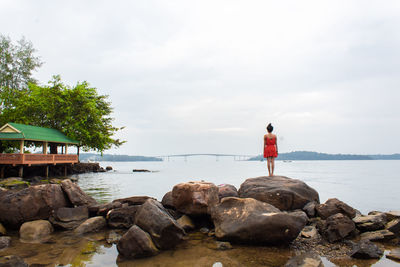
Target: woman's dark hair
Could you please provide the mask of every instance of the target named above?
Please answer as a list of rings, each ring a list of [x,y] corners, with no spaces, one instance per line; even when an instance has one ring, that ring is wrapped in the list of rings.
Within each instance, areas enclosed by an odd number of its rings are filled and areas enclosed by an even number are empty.
[[[270,122],[266,128],[269,133],[271,133],[273,130],[273,126],[271,124]]]

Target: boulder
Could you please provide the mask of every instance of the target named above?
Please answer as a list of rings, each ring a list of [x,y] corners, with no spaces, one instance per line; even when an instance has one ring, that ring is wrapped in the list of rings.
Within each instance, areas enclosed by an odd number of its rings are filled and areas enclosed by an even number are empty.
[[[74,183],[69,179],[66,179],[61,182],[61,186],[63,190],[68,197],[71,203],[75,206],[88,206],[97,204],[96,200],[90,196],[85,193],[79,186]]]
[[[3,236],[7,234],[7,232],[3,225],[0,223],[0,236]]]
[[[50,221],[55,227],[63,229],[71,230],[76,228],[86,220],[89,216],[88,207],[84,206],[79,206],[81,207],[69,208],[60,208],[56,210],[53,212],[53,216],[50,217]]]
[[[192,215],[205,215],[209,213],[208,209],[219,202],[218,193],[218,187],[212,183],[206,182],[189,182],[185,183],[181,183],[174,186],[172,191],[173,205],[177,210],[185,214]]]
[[[281,210],[290,210],[301,209],[309,202],[315,201],[315,202],[319,203],[319,194],[305,183],[299,180],[281,176],[273,176],[271,177],[261,177],[248,179],[241,185],[238,193],[241,198],[253,198],[270,204]]]
[[[20,228],[19,233],[21,242],[30,243],[38,243],[42,242],[47,241],[50,236],[50,235],[54,230],[50,222],[46,220],[35,220],[37,221],[32,221],[23,223]]]
[[[387,230],[377,230],[379,231],[368,232],[362,233],[360,236],[361,240],[380,241],[388,241],[393,239],[396,237],[395,234]]]
[[[119,202],[122,204],[128,204],[129,206],[134,205],[141,205],[145,203],[148,199],[151,199],[156,200],[155,198],[147,196],[133,196],[131,197],[119,199],[114,200],[113,203],[115,202]]]
[[[335,198],[332,198],[327,200],[324,204],[320,204],[316,206],[316,210],[318,215],[323,219],[327,219],[329,217],[338,213],[341,213],[345,215],[351,219],[355,217],[356,215],[356,210],[351,207],[345,203]]]
[[[6,248],[10,246],[11,242],[11,237],[7,236],[1,236],[0,239],[0,250]]]
[[[239,197],[237,189],[235,186],[228,184],[221,184],[223,185],[218,185],[218,196],[220,200],[225,197]]]
[[[223,251],[221,250],[228,250],[232,249],[232,245],[228,242],[216,241],[208,243],[207,242],[207,247],[210,249]]]
[[[386,212],[385,214],[387,218],[388,221],[390,221],[394,219],[400,219],[400,211],[388,211],[390,212]]]
[[[107,166],[106,169],[106,171],[110,171],[113,170],[112,166]]]
[[[29,182],[23,180],[22,178],[18,177],[9,177],[11,178],[1,179],[0,182],[0,187],[3,187],[9,189],[18,190],[29,187]]]
[[[14,229],[18,229],[23,222],[41,219],[48,219],[54,209],[68,206],[68,202],[64,195],[60,185],[52,184],[45,184],[43,185],[38,185],[27,188],[17,192],[8,191],[0,195],[0,221],[7,227]]]
[[[117,249],[120,255],[125,258],[139,258],[153,256],[159,253],[157,248],[154,244],[149,234],[136,225],[133,225],[122,237],[119,241],[117,245]]]
[[[189,231],[193,230],[195,227],[195,226],[191,218],[186,215],[182,215],[177,221],[177,222],[186,232]]]
[[[392,249],[386,256],[389,260],[390,259],[397,261],[400,261],[400,249],[398,248],[394,248],[396,249]]]
[[[174,205],[173,204],[172,191],[170,191],[166,193],[163,197],[161,202],[164,207],[166,208],[175,209]]]
[[[140,206],[139,205],[135,205],[133,206],[129,206],[113,209],[109,211],[106,218],[107,218],[107,223],[109,227],[114,228],[122,228],[129,229],[134,223],[135,219],[135,215]]]
[[[78,234],[83,234],[91,232],[97,232],[104,228],[106,226],[106,222],[105,218],[101,216],[96,216],[98,217],[93,217],[86,220],[73,231]]]
[[[145,231],[149,233],[152,239],[158,248],[163,249],[167,249],[175,247],[178,243],[182,240],[185,233],[184,229],[173,219],[165,209],[160,202],[152,199],[148,199],[138,210],[135,217],[135,224]]]
[[[314,201],[310,201],[312,202],[309,202],[304,206],[302,210],[306,213],[309,218],[315,217],[316,213],[316,207],[318,204],[318,203]]]
[[[329,217],[328,217],[323,226],[323,229],[320,229],[322,233],[322,234],[328,241],[332,243],[343,239],[347,237],[356,229],[354,223],[351,219],[344,215],[340,213],[338,213]]]
[[[301,232],[301,236],[307,238],[313,238],[317,237],[318,232],[317,231],[316,227],[312,225],[304,227],[302,231]]]
[[[386,215],[383,213],[375,215],[370,215],[364,216],[366,215],[360,215],[353,218],[353,220],[356,225],[357,229],[363,232],[373,231],[383,229],[385,228],[386,220]]]
[[[21,257],[13,255],[9,255],[11,256],[1,256],[0,259],[0,267],[28,267],[30,266],[26,263],[24,261]]]
[[[307,252],[293,257],[283,266],[285,267],[324,267],[322,260],[318,254],[311,252]]]
[[[396,235],[400,235],[400,219],[395,219],[391,221],[387,224],[385,229],[395,234]]]
[[[119,201],[115,201],[113,202],[104,204],[94,205],[88,207],[89,211],[89,213],[94,215],[95,216],[106,216],[110,210],[122,207],[122,203],[118,202]]]
[[[356,244],[353,248],[353,249],[351,253],[351,257],[361,259],[379,259],[383,254],[383,252],[378,246],[371,242],[367,240],[363,240]]]
[[[277,244],[288,243],[295,239],[306,224],[308,219],[305,213],[301,211],[288,213],[289,212],[282,212],[278,209],[268,203],[262,202],[252,198],[242,198],[226,197],[221,200],[221,202],[211,209],[211,217],[215,226],[215,235],[218,239],[223,240],[241,243],[256,244]]]

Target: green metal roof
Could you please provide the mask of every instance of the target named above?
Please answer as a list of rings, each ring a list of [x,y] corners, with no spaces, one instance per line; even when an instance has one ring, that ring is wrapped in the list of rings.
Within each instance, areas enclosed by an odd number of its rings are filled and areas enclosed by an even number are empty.
[[[56,143],[75,144],[79,146],[80,142],[69,138],[59,131],[55,129],[34,126],[15,123],[9,123],[0,128],[8,126],[17,130],[18,131],[12,132],[0,132],[0,140],[20,140],[39,141],[52,142]]]

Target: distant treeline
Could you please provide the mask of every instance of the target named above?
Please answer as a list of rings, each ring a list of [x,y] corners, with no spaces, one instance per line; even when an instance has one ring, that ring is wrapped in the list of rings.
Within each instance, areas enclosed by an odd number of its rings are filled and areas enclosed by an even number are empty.
[[[99,154],[91,153],[81,153],[79,156],[80,161],[131,161],[162,161],[162,159],[161,158],[153,157],[139,156],[121,155],[103,154],[103,157]]]
[[[304,151],[294,151],[296,152],[282,153],[279,154],[277,160],[400,160],[400,154],[382,155],[379,154],[375,155],[365,155],[343,154],[330,154],[314,152]],[[248,159],[251,160],[263,160],[263,155],[261,155]]]

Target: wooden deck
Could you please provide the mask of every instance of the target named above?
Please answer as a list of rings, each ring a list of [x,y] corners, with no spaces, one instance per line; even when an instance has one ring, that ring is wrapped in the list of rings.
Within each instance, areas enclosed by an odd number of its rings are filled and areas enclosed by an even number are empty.
[[[9,164],[14,166],[17,165],[25,165],[32,166],[30,165],[51,164],[55,165],[58,164],[63,164],[68,163],[72,164],[74,163],[78,163],[78,155],[60,154],[0,154],[0,164]]]

